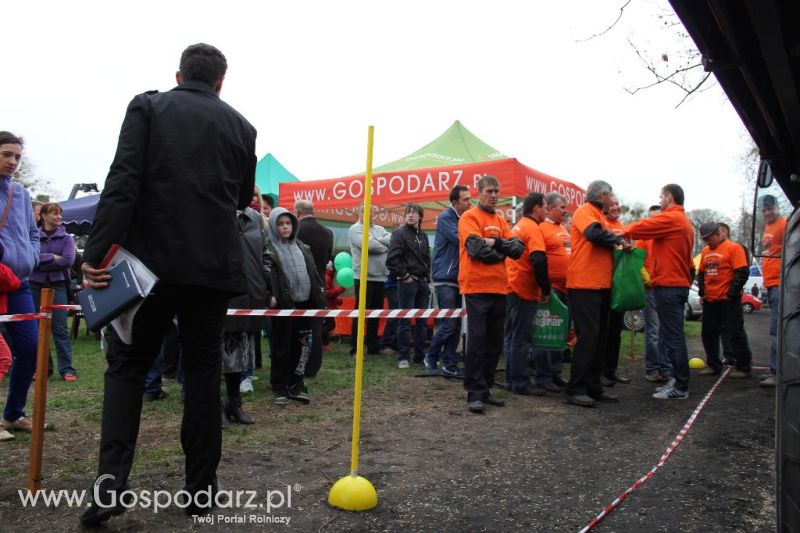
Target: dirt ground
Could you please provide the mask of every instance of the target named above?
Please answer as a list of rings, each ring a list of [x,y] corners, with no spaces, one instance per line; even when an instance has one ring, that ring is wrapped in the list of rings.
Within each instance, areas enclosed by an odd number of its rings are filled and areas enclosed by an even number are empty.
[[[214,524],[195,523],[175,507],[158,513],[137,508],[111,520],[104,529],[115,531],[165,530],[242,531],[284,528],[295,531],[578,531],[619,494],[654,465],[716,379],[693,376],[690,400],[663,402],[649,398],[654,386],[643,379],[642,363],[623,362],[619,373],[635,378],[631,385],[617,385],[611,392],[620,394],[621,402],[587,409],[565,404],[563,396],[520,397],[497,393],[508,400],[506,408],[491,408],[484,417],[467,413],[461,383],[440,378],[397,377],[401,381],[391,395],[374,388],[364,397],[360,473],[372,482],[380,495],[377,509],[356,514],[328,507],[326,500],[331,483],[349,472],[350,392],[327,398],[325,418],[289,427],[260,453],[244,455],[226,449],[219,472],[222,489],[258,490],[257,504],[270,500],[267,491],[292,489],[292,502],[268,513],[263,509],[214,511]],[[696,421],[688,436],[663,468],[596,527],[595,531],[774,531],[774,390],[759,388],[755,379],[737,381],[726,379]],[[80,509],[22,509],[13,482],[0,487],[0,531],[68,531],[77,529]],[[746,317],[755,364],[765,365],[769,352],[768,309]],[[182,464],[169,464],[157,475],[132,477],[132,489],[179,489],[182,481]],[[85,490],[87,479],[77,476],[57,488]],[[246,523],[280,516],[289,518],[289,525]],[[96,453],[95,436],[86,436],[87,455]],[[702,355],[698,338],[690,346],[690,355]],[[245,523],[219,521],[219,515]]]

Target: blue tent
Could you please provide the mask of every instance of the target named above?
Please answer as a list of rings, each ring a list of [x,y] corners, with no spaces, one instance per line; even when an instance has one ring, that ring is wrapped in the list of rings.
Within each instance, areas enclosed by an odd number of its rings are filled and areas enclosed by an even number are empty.
[[[293,182],[299,180],[290,172],[269,152],[257,163],[256,172],[256,185],[259,187],[261,194],[269,194],[277,204],[279,192],[279,184],[283,182]],[[289,208],[292,206],[283,206]]]
[[[71,200],[67,200],[59,203],[62,208],[62,221],[68,233],[76,235],[88,235],[90,232],[98,202],[100,198],[100,194],[95,194]]]

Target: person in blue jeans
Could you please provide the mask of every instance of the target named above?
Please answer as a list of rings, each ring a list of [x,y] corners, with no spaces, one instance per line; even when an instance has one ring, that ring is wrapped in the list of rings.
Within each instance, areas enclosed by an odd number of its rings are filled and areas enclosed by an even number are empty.
[[[423,209],[419,204],[409,203],[406,207],[404,216],[405,224],[392,233],[389,246],[386,265],[391,275],[396,276],[398,284],[398,300],[401,309],[411,309],[428,308],[430,297],[430,290],[428,286],[431,263],[428,236],[420,229],[424,213]],[[398,368],[409,368],[409,359],[410,319],[401,319],[398,325]],[[427,331],[427,320],[418,317],[415,324],[414,345],[414,363],[422,364],[425,357],[424,345]]]
[[[27,278],[36,265],[39,255],[39,232],[35,222],[29,192],[19,184],[12,181],[12,177],[22,158],[23,140],[9,132],[0,131],[0,222],[0,246],[2,253],[0,259],[21,281],[20,288],[8,294],[8,314],[31,313],[35,311],[31,290]],[[7,430],[31,432],[32,421],[25,416],[24,410],[35,369],[38,328],[38,321],[20,321],[6,323],[7,340],[13,347],[12,352],[13,362],[9,378],[7,399],[4,407],[2,424]]]
[[[397,350],[397,334],[399,319],[393,318],[387,318],[380,343],[381,350]],[[394,275],[389,274],[386,279],[384,286],[384,291],[387,302],[388,309],[400,309],[399,305],[397,281]]]
[[[434,252],[432,262],[432,275],[438,307],[442,309],[460,309],[462,305],[458,283],[459,261],[458,223],[461,215],[472,206],[469,188],[465,185],[455,185],[449,193],[450,206],[438,216],[434,241]],[[433,337],[425,358],[425,364],[429,373],[438,373],[438,361],[442,361],[442,374],[446,376],[463,376],[463,370],[458,368],[456,352],[461,333],[461,318],[438,319],[438,327]]]

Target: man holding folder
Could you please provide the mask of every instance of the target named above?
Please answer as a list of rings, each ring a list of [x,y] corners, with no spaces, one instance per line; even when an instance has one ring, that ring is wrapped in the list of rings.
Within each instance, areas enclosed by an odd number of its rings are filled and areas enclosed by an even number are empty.
[[[141,260],[160,280],[136,314],[132,326],[132,343],[126,344],[111,330],[106,370],[98,478],[92,488],[94,502],[80,519],[86,525],[97,525],[124,511],[118,495],[127,488],[139,426],[145,377],[159,351],[164,334],[177,314],[185,378],[185,403],[180,439],[186,458],[185,490],[193,497],[186,510],[189,515],[208,512],[217,489],[216,471],[221,453],[220,380],[222,332],[229,297],[245,292],[236,211],[249,205],[254,189],[256,131],[247,120],[219,98],[227,66],[223,53],[208,44],[194,44],[183,52],[176,77],[178,86],[164,94],[153,91],[135,96],[128,106],[114,157],[84,254],[83,273],[91,286],[104,287],[110,277],[100,263],[109,249],[117,243]]]

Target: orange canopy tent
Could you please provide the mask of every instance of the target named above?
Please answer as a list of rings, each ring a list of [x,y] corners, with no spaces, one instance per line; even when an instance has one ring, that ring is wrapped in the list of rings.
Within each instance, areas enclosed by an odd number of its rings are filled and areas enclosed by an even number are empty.
[[[567,210],[572,212],[585,201],[585,190],[570,182],[549,176],[499,152],[471,133],[459,121],[455,121],[449,129],[432,142],[406,157],[373,170],[372,204],[380,208],[377,223],[388,227],[402,223],[403,205],[409,202],[421,203],[426,209],[424,227],[434,228],[436,214],[449,205],[448,196],[450,189],[457,184],[468,185],[474,198],[478,195],[476,184],[481,177],[488,174],[497,178],[500,183],[501,199],[499,203],[509,220],[513,220],[513,209],[528,192],[557,192],[567,197]],[[341,178],[280,183],[279,205],[289,208],[298,200],[308,200],[313,203],[319,218],[334,220],[350,221],[355,219],[353,208],[359,204],[363,196],[364,176],[360,174]]]

